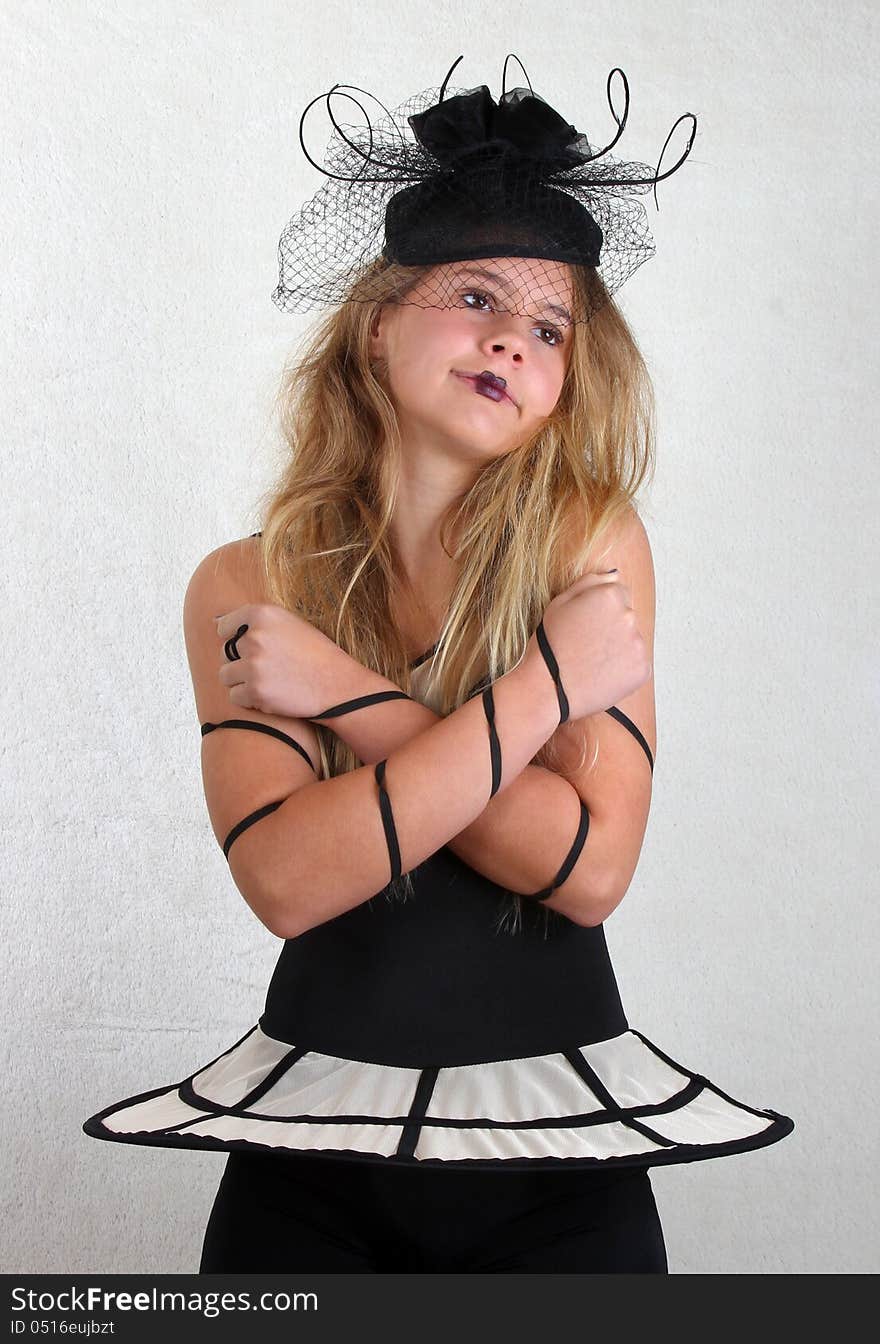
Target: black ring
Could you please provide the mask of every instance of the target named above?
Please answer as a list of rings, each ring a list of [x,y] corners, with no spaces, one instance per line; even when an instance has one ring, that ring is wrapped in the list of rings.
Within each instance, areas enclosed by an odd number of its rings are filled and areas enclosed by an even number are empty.
[[[231,661],[240,660],[241,656],[238,651],[236,642],[248,629],[248,625],[244,624],[240,626],[235,635],[226,641],[224,647],[227,659]]]

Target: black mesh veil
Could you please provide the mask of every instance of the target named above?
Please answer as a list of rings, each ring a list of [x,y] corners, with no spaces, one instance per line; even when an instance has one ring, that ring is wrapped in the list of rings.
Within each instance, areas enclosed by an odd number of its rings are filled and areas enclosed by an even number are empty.
[[[299,138],[307,159],[330,179],[289,221],[279,241],[279,280],[271,299],[282,311],[296,313],[353,301],[409,302],[428,307],[457,307],[478,292],[478,302],[557,325],[585,321],[656,251],[641,196],[657,184],[677,170],[689,154],[696,131],[696,116],[684,112],[670,129],[656,169],[612,157],[609,152],[623,133],[629,111],[629,87],[623,71],[615,67],[607,78],[607,98],[617,129],[609,143],[597,148],[529,87],[505,88],[508,55],[504,68],[502,94],[496,105],[486,85],[450,93],[447,86],[457,59],[440,87],[415,94],[393,111],[355,86],[337,85],[308,104],[300,121]],[[322,166],[310,157],[302,134],[306,115],[323,97],[334,129]],[[660,174],[660,163],[678,124],[687,118],[693,123],[685,149],[673,167]],[[331,105],[334,94],[360,109],[365,125],[338,121]],[[626,99],[621,116],[615,111],[611,82],[619,74]],[[569,286],[568,268],[549,261],[585,267],[585,285]],[[373,99],[385,114],[373,121],[354,93]],[[521,258],[503,271],[479,264],[493,258]],[[394,286],[389,294],[389,263],[397,263]],[[419,268],[409,276],[398,268]]]

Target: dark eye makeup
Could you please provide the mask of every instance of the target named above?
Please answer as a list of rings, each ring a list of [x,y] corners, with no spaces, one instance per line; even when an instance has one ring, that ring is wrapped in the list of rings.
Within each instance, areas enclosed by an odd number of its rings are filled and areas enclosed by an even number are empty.
[[[550,333],[554,338],[552,342],[546,341],[544,343],[549,345],[553,348],[560,345],[564,342],[564,335],[558,328],[552,325],[541,325],[538,330]],[[471,297],[475,297],[479,299],[487,299],[494,304],[494,296],[485,291],[472,289],[462,291],[460,296],[464,299]],[[472,308],[475,305],[467,305]],[[477,311],[483,310],[475,309]]]

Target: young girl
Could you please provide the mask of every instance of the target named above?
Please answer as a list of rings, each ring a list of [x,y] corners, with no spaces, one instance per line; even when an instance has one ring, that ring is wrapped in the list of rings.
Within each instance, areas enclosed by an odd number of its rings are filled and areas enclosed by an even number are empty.
[[[183,1080],[112,1104],[84,1123],[86,1134],[115,1141],[226,1151],[227,1162],[204,1238],[200,1271],[666,1272],[668,1267],[648,1169],[770,1145],[793,1130],[790,1118],[737,1101],[627,1025],[602,928],[630,886],[648,821],[656,743],[653,683],[654,585],[650,546],[633,499],[651,464],[651,386],[635,340],[610,295],[653,249],[641,206],[626,197],[661,180],[642,165],[610,161],[530,89],[505,90],[496,106],[485,85],[447,98],[445,84],[412,100],[367,135],[338,125],[325,187],[282,235],[278,306],[332,305],[282,384],[281,409],[291,456],[256,534],[213,551],[196,568],[185,595],[184,628],[202,736],[203,780],[212,825],[241,895],[282,946],[260,1021],[227,1051]]]

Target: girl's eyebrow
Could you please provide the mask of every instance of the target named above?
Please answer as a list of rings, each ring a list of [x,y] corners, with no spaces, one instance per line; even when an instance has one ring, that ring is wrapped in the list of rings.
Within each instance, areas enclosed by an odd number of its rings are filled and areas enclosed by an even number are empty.
[[[501,274],[479,267],[469,266],[458,271],[457,276],[466,274],[489,281],[499,286],[509,295],[515,292],[513,285]],[[551,312],[571,324],[571,314],[566,308],[551,304],[544,304],[543,307],[547,312]]]

